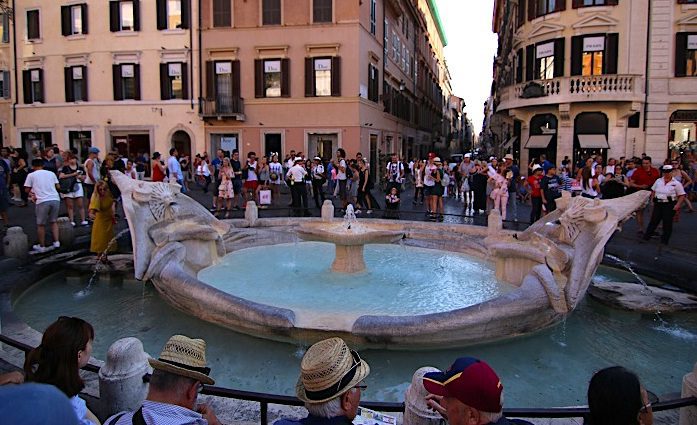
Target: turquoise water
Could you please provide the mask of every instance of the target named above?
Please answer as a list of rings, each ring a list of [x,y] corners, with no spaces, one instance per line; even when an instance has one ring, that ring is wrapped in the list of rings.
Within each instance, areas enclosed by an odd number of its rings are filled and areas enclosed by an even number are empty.
[[[365,245],[365,256],[367,271],[356,275],[332,273],[330,269],[334,256],[334,244],[319,242],[304,242],[293,244],[283,244],[245,249],[228,254],[221,263],[200,271],[198,279],[218,289],[258,303],[301,310],[311,309],[318,312],[392,315],[416,315],[453,310],[481,303],[511,291],[515,287],[497,281],[492,265],[473,257],[449,252],[394,245]]]
[[[506,392],[506,405],[510,407],[545,407],[583,404],[588,382],[593,372],[607,366],[621,364],[637,372],[649,390],[657,394],[680,391],[682,376],[691,370],[697,358],[697,314],[665,315],[659,320],[652,314],[641,314],[612,310],[587,298],[564,323],[535,334],[498,343],[455,349],[411,352],[376,350],[361,350],[361,354],[371,365],[371,374],[367,379],[367,400],[401,401],[414,370],[425,365],[447,368],[454,358],[470,354],[486,360],[499,372]],[[17,315],[36,329],[42,330],[60,315],[80,316],[93,324],[96,330],[94,357],[104,359],[109,345],[120,337],[133,336],[143,340],[146,351],[156,357],[169,336],[178,333],[204,338],[208,344],[208,361],[218,385],[234,388],[293,395],[300,360],[307,346],[274,342],[239,334],[185,315],[165,304],[151,286],[138,283],[97,282],[86,296],[76,296],[86,286],[87,278],[68,280],[59,274],[43,280],[14,302]],[[615,280],[623,273],[600,268],[598,272]]]

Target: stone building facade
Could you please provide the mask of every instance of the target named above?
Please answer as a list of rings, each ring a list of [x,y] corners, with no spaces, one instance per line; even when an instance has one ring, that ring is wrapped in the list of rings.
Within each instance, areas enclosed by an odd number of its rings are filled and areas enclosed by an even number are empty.
[[[496,0],[492,28],[499,36],[499,46],[494,66],[491,106],[493,114],[484,132],[491,136],[500,154],[511,152],[524,164],[543,153],[558,163],[566,156],[575,161],[593,152],[616,158],[649,154],[657,162],[682,150],[695,148],[697,124],[697,2],[689,0]]]

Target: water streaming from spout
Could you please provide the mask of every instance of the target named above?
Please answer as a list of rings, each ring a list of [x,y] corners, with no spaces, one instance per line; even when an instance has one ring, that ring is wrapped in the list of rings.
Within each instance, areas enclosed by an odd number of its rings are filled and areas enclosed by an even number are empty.
[[[91,277],[89,278],[87,286],[83,289],[79,291],[75,294],[75,297],[80,298],[85,296],[89,294],[91,290],[92,286],[96,279],[99,272],[104,270],[107,266],[99,260],[104,257],[118,240],[122,236],[128,232],[129,232],[129,228],[125,228],[116,234],[109,242],[105,250],[97,256],[97,259],[95,259],[95,264],[93,268]]]
[[[633,275],[637,281],[643,285],[642,295],[653,294],[653,292],[650,287],[644,279],[633,269],[632,264],[628,261],[620,258],[616,256],[610,254],[606,254],[607,257],[616,262],[623,267]],[[658,322],[660,326],[666,326],[667,322],[662,318],[660,309],[656,308],[654,312],[655,316],[654,321]]]

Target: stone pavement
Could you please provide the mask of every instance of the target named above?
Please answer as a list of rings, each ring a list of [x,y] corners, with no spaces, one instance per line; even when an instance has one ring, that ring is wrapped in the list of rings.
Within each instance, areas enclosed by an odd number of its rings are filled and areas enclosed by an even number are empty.
[[[697,213],[689,214],[683,211],[679,222],[675,224],[670,246],[658,255],[658,238],[645,243],[638,237],[636,221],[632,220],[626,223],[622,231],[613,236],[606,248],[606,252],[629,262],[638,273],[654,277],[697,292],[697,281],[691,277],[697,267]],[[445,222],[486,226],[486,215],[473,216],[464,210],[464,203],[453,198],[444,198]],[[30,245],[36,242],[36,232],[34,208],[31,204],[28,208],[11,207],[9,211],[10,226],[21,226],[29,236]],[[413,205],[413,187],[407,187],[401,197],[400,219],[421,221],[426,219],[424,205]],[[528,226],[530,205],[518,205],[517,214],[513,214],[512,201],[509,201],[508,220],[504,225],[507,229],[522,231]],[[288,216],[292,213],[288,207],[290,200],[288,189],[284,187],[279,208],[260,209],[260,217]],[[212,196],[204,193],[192,183],[187,194],[207,207],[212,207]],[[384,197],[378,189],[374,189],[373,194],[383,207],[383,210],[376,210],[370,215],[363,211],[356,215],[360,218],[382,218],[384,210]],[[76,235],[87,237],[91,228],[76,227]],[[316,216],[320,216],[320,211],[314,207],[314,203],[310,197],[309,202],[312,214]],[[231,212],[231,218],[243,218],[244,210]],[[129,243],[126,237],[120,243],[120,247],[127,248]],[[334,200],[336,215],[340,216],[338,200]],[[125,222],[122,217],[119,223],[119,229],[125,227]],[[61,216],[65,216],[65,206],[62,205]],[[0,230],[0,237],[4,236],[4,230]],[[606,261],[611,264],[614,262],[606,257]],[[646,212],[646,223],[650,218]]]

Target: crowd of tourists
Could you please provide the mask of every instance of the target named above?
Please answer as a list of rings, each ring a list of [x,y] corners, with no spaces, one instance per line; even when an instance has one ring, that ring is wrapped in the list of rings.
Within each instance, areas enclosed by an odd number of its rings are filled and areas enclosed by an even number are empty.
[[[86,386],[79,372],[89,361],[95,336],[94,328],[81,318],[61,317],[44,331],[40,346],[27,355],[23,372],[11,372],[0,376],[0,416],[4,423],[21,424],[100,425],[99,419],[92,413],[79,395]],[[405,394],[404,424],[439,424],[444,420],[453,425],[488,425],[531,424],[527,421],[506,418],[503,413],[504,397],[504,384],[492,367],[482,360],[470,357],[460,357],[444,372],[432,367],[417,369]],[[175,334],[165,344],[158,358],[147,359],[153,370],[146,399],[135,410],[117,413],[105,420],[104,425],[216,425],[221,423],[211,405],[199,402],[198,395],[206,385],[214,385],[206,359],[206,341]],[[354,350],[350,349],[342,338],[332,337],[316,343],[306,351],[301,361],[296,395],[304,404],[308,414],[301,418],[283,418],[276,421],[275,425],[334,425],[351,424],[357,416],[362,393],[369,383],[370,365]],[[645,389],[636,375],[622,367],[616,366],[600,370],[591,377],[587,392],[590,411],[583,423],[591,425],[651,425],[653,421],[652,404]]]

